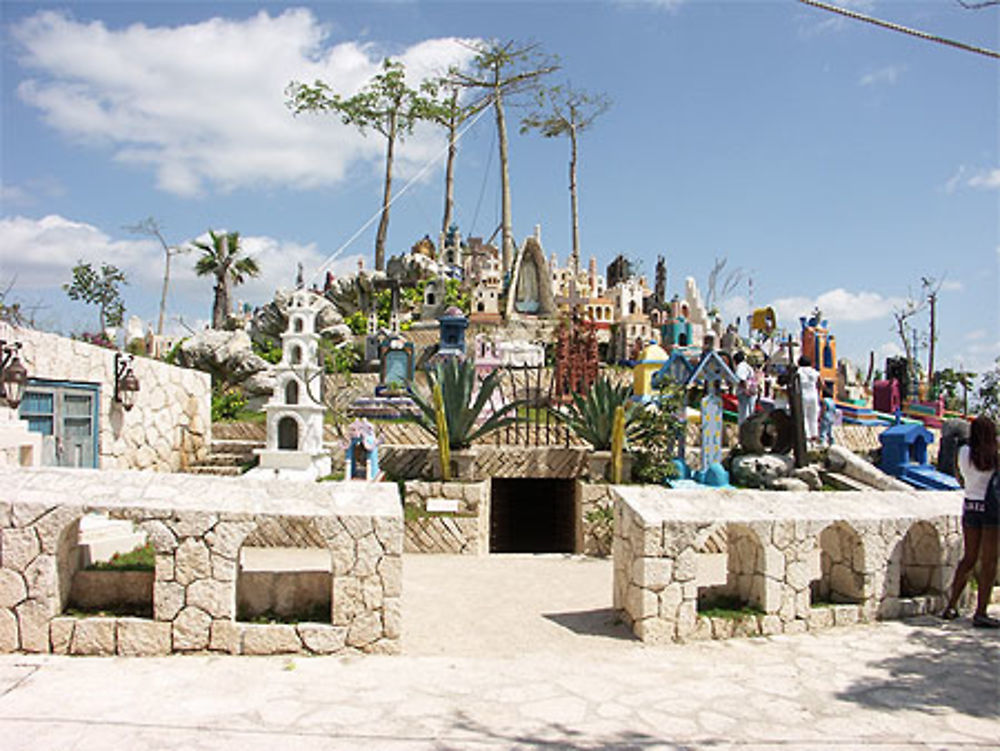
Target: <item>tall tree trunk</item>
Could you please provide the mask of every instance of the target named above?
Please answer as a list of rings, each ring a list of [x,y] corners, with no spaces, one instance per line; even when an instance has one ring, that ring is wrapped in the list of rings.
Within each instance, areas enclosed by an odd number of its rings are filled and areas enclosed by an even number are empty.
[[[929,345],[928,368],[928,398],[932,400],[936,395],[934,376],[935,342],[936,338],[936,293],[932,293],[929,297],[930,313],[930,330]]]
[[[157,335],[162,337],[164,321],[170,273],[170,264],[171,254],[168,247],[165,251],[165,265],[158,321],[157,330]]]
[[[391,115],[387,138],[386,165],[382,211],[376,236],[375,255],[375,269],[382,272],[385,268],[385,244],[389,219],[393,162],[394,158],[394,148],[396,133],[396,124],[395,115]]]
[[[575,126],[570,126],[571,157],[569,169],[571,202],[572,230],[572,249],[571,268],[574,285],[579,271],[580,246],[578,208],[577,183],[577,135]]]
[[[230,310],[229,299],[229,287],[226,272],[216,276],[215,294],[213,303],[212,324],[212,329],[224,329]]]
[[[454,114],[458,93],[456,89],[453,95],[452,104],[452,115],[449,119],[448,128],[448,151],[446,164],[445,185],[445,200],[442,231],[446,234],[453,221],[454,203],[454,166],[457,153],[457,119]]]
[[[499,154],[501,170],[501,189],[502,217],[501,221],[502,237],[502,274],[506,275],[510,271],[514,246],[512,227],[507,135],[501,90],[497,86],[494,91],[494,100],[499,146]]]

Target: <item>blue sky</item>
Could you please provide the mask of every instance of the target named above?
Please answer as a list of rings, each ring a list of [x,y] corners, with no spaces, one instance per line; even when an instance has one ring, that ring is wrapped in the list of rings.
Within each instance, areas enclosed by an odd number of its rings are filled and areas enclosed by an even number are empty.
[[[68,300],[60,288],[77,259],[114,262],[129,272],[128,312],[156,321],[163,256],[157,244],[122,229],[149,215],[160,220],[170,243],[183,243],[214,227],[240,231],[266,272],[236,295],[257,305],[294,280],[297,261],[314,271],[379,208],[383,142],[363,138],[331,117],[292,117],[283,105],[288,80],[321,77],[346,92],[360,85],[386,55],[399,56],[415,78],[468,59],[460,38],[530,39],[562,58],[563,68],[551,80],[610,95],[614,105],[581,140],[580,191],[583,255],[596,255],[602,270],[619,251],[636,258],[651,277],[658,253],[667,257],[670,292],[683,292],[684,277],[695,276],[703,290],[715,258],[749,274],[754,305],[773,304],[788,328],[818,303],[829,318],[842,354],[859,363],[899,351],[890,316],[926,275],[940,279],[938,364],[983,370],[1000,352],[1000,158],[998,154],[999,61],[864,25],[790,0],[759,2],[666,1],[662,2],[134,3],[35,3],[3,1],[0,284],[15,283],[10,297],[42,306],[40,323],[67,332],[97,327],[94,310]],[[565,259],[569,247],[568,144],[515,131],[521,112],[510,110],[514,232],[519,241],[540,224],[545,250]],[[457,180],[457,218],[464,234],[490,235],[500,216],[494,126],[486,115],[461,142]],[[1000,47],[999,10],[967,11],[950,0],[854,2],[858,11],[993,49]],[[438,161],[392,206],[388,252],[399,253],[441,224],[442,168]],[[197,327],[210,315],[211,281],[193,277],[193,255],[176,258],[169,314]],[[443,134],[425,127],[401,146],[396,185],[401,187],[442,151]],[[338,258],[337,271],[371,264],[374,224]],[[744,281],[720,305],[729,316],[746,315],[750,286]]]

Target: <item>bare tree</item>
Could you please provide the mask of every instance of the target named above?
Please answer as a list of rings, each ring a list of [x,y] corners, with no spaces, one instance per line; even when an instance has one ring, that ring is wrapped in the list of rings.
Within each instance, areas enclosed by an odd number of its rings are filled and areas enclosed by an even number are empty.
[[[926,298],[917,299],[910,294],[901,305],[894,308],[892,312],[896,332],[900,339],[906,360],[911,382],[916,384],[918,380],[916,357],[915,352],[917,344],[917,329],[908,321],[915,316],[922,312],[926,306]]]
[[[454,208],[454,168],[457,155],[458,132],[462,125],[489,105],[489,100],[482,98],[468,105],[460,101],[461,88],[454,80],[457,69],[452,67],[446,76],[426,81],[421,85],[421,90],[431,101],[434,105],[427,108],[427,119],[446,129],[448,136],[448,148],[445,173],[445,199],[442,226],[442,232],[447,232],[453,222]]]
[[[717,307],[719,301],[732,293],[747,276],[747,272],[739,267],[725,272],[725,268],[728,262],[727,258],[718,259],[717,257],[709,274],[705,300],[706,309],[711,310]]]
[[[536,108],[522,120],[521,133],[535,129],[548,138],[567,136],[570,142],[569,185],[571,201],[572,240],[571,269],[571,295],[575,295],[575,284],[579,270],[580,246],[577,184],[578,140],[580,133],[588,129],[596,119],[610,107],[610,101],[605,94],[591,94],[581,90],[575,90],[567,85],[541,89],[536,95]]]
[[[937,340],[936,321],[936,310],[937,296],[944,280],[936,280],[932,277],[921,277],[922,292],[929,308],[930,317],[928,343],[928,365],[927,374],[930,399],[934,397],[935,387],[934,371],[935,359],[935,345]]]
[[[312,85],[292,81],[286,89],[286,104],[295,115],[307,112],[336,112],[344,125],[353,125],[363,136],[370,129],[382,135],[386,142],[385,169],[383,185],[382,209],[375,242],[375,268],[380,271],[385,269],[385,248],[392,195],[392,183],[396,144],[412,133],[417,121],[429,119],[435,105],[418,91],[407,85],[404,64],[385,57],[380,71],[371,78],[362,89],[350,97],[344,98],[325,82],[317,79]]]
[[[504,274],[510,270],[514,246],[512,226],[507,130],[504,105],[505,101],[536,87],[542,77],[558,70],[559,65],[555,58],[541,53],[537,43],[526,44],[511,40],[505,41],[492,40],[475,43],[471,48],[475,53],[470,72],[454,70],[450,78],[457,86],[477,92],[477,99],[493,105],[496,118],[501,172],[502,238],[502,266]]]
[[[170,275],[170,262],[172,257],[179,254],[189,252],[190,248],[183,246],[170,246],[165,239],[162,232],[162,224],[153,217],[147,217],[132,225],[123,228],[130,233],[155,237],[160,243],[164,252],[164,273],[156,335],[162,336]]]

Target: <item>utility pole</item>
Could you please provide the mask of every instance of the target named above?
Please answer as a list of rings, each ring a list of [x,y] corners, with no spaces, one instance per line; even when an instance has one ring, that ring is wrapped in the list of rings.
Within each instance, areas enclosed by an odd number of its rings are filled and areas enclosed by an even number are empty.
[[[934,379],[934,368],[936,333],[936,303],[938,287],[932,287],[933,280],[923,278],[924,287],[929,289],[928,298],[930,314],[930,329],[929,344],[928,367],[928,380],[929,384],[928,393],[928,398],[933,399],[936,395],[936,391]]]

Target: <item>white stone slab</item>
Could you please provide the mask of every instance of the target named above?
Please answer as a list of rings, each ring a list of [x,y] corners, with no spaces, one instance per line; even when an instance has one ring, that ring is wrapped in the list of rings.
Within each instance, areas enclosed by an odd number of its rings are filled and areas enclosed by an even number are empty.
[[[839,519],[882,519],[931,518],[937,516],[961,516],[962,491],[872,491],[862,492],[843,491],[791,492],[736,489],[672,490],[655,486],[615,486],[615,492],[638,513],[646,525],[655,525],[667,521],[715,522],[719,521],[736,522],[771,521],[779,519],[798,519],[824,521],[835,521]]]
[[[449,512],[454,513],[459,511],[459,501],[456,499],[442,498],[428,498],[426,501],[426,512]]]
[[[3,501],[17,503],[38,503],[48,507],[59,505],[99,508],[149,508],[182,511],[217,511],[306,516],[363,516],[402,517],[398,491],[394,483],[291,482],[278,480],[257,480],[244,477],[209,477],[194,475],[147,472],[50,468],[0,468],[0,488],[4,488]]]

